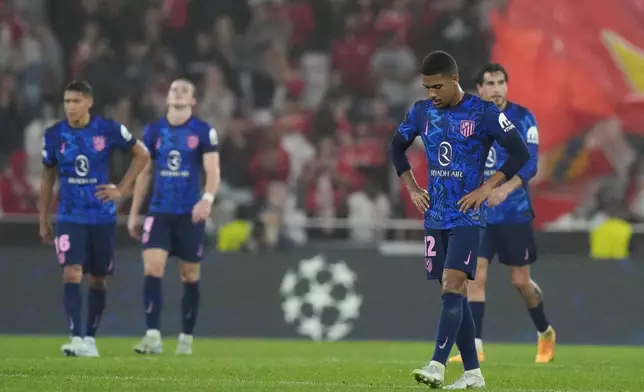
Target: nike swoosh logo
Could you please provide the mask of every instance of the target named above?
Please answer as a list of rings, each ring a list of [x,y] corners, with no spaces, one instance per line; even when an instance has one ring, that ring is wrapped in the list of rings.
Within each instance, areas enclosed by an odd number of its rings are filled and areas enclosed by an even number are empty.
[[[439,349],[444,349],[446,345],[448,338],[447,336],[445,340],[442,344],[439,345]]]
[[[464,263],[465,265],[469,265],[471,258],[472,251],[470,251],[467,258]]]
[[[150,302],[148,307],[146,311],[146,314],[151,314],[151,313],[153,309],[153,302]]]
[[[529,259],[529,251],[526,247],[525,257],[525,261],[528,261]]]

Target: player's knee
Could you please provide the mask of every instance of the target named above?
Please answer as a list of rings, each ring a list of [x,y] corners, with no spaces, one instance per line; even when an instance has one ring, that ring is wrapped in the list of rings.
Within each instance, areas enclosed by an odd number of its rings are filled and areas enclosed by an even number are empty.
[[[479,259],[477,266],[476,272],[475,281],[471,282],[471,284],[483,286],[484,287],[487,280],[487,276],[488,264],[486,259]]]
[[[144,260],[144,275],[147,276],[159,277],[163,277],[165,269],[166,261],[166,257],[162,254],[158,254],[152,251],[146,251],[143,258]]]
[[[180,269],[180,278],[183,283],[194,283],[200,281],[200,264],[196,263],[192,263],[182,262]]]
[[[89,280],[89,287],[93,290],[106,290],[107,284],[107,282],[106,277],[103,277],[91,276]]]
[[[455,270],[447,269],[443,272],[442,281],[442,294],[452,293],[466,295],[467,291],[467,277],[465,273],[461,271]]]
[[[485,294],[485,278],[480,278],[477,272],[476,278],[474,281],[470,281],[467,288],[467,293],[469,298],[475,299],[479,298]]]
[[[81,283],[83,275],[83,270],[81,265],[71,265],[63,267],[63,281],[66,283]]]
[[[530,278],[529,271],[525,270],[522,268],[517,268],[512,271],[510,277],[512,285],[517,289],[523,292],[523,291],[527,290],[532,286]]]

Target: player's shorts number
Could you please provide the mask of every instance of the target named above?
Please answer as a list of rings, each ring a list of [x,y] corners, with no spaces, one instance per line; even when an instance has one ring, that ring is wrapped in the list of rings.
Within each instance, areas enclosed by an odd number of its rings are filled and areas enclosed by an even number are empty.
[[[61,264],[65,264],[65,253],[69,251],[71,246],[70,241],[69,235],[64,234],[54,239],[55,249]]]
[[[145,244],[149,241],[150,234],[152,227],[154,223],[154,217],[150,216],[145,219],[143,226],[142,243]]]
[[[425,236],[425,257],[435,257],[437,254],[434,248],[436,244],[436,242],[434,236]]]

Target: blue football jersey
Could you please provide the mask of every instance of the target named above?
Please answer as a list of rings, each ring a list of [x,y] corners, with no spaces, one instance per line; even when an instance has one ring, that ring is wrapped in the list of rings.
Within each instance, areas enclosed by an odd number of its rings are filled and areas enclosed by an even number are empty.
[[[470,94],[466,94],[458,105],[446,108],[436,108],[430,100],[419,101],[414,104],[397,130],[409,143],[419,135],[424,143],[428,165],[428,191],[431,205],[424,215],[424,226],[429,229],[448,229],[461,226],[485,226],[485,207],[475,210],[471,209],[464,213],[460,212],[457,203],[461,198],[478,188],[483,183],[483,173],[489,150],[495,140],[501,142],[509,132],[517,132],[513,125],[495,105]]]
[[[191,213],[194,206],[201,198],[201,175],[203,171],[203,154],[217,151],[218,140],[216,130],[208,124],[195,117],[191,117],[185,124],[178,126],[172,126],[165,117],[146,126],[144,141],[149,150],[155,166],[155,177],[152,198],[150,204],[149,211],[153,213],[186,214]]]
[[[45,131],[42,152],[43,164],[49,167],[56,167],[60,183],[57,221],[87,224],[104,224],[116,221],[116,207],[113,201],[104,203],[95,196],[96,186],[109,183],[110,158],[112,152],[116,149],[131,149],[136,141],[126,127],[112,120],[93,115],[85,128],[73,128],[64,120],[56,123]]]
[[[530,152],[530,159],[520,170],[517,174],[523,181],[522,187],[509,194],[506,200],[498,206],[488,208],[487,224],[518,223],[526,222],[533,219],[534,215],[529,192],[528,181],[536,175],[538,164],[538,147],[539,137],[537,125],[534,115],[526,108],[516,104],[508,102],[504,112],[511,122],[515,124],[520,134],[526,142]],[[497,143],[494,143],[489,152],[485,170],[485,178],[488,178],[501,168],[508,158],[508,152]]]

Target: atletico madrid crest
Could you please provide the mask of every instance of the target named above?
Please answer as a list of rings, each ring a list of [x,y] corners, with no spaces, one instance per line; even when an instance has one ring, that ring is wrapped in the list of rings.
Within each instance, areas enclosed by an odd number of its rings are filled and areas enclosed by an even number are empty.
[[[194,135],[190,135],[187,139],[187,144],[188,148],[193,149],[194,149],[199,145],[199,141],[198,137]]]
[[[462,120],[460,124],[460,132],[463,136],[468,137],[472,136],[474,132],[475,126],[475,122],[471,120]]]
[[[93,139],[93,146],[95,150],[99,152],[105,149],[105,145],[106,145],[104,136],[94,136]]]

